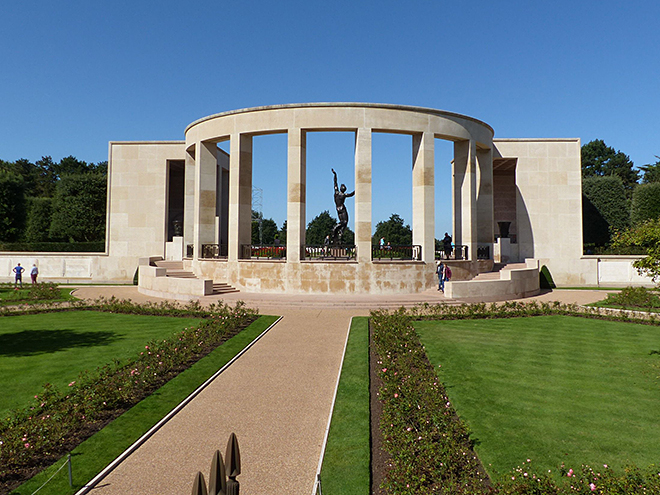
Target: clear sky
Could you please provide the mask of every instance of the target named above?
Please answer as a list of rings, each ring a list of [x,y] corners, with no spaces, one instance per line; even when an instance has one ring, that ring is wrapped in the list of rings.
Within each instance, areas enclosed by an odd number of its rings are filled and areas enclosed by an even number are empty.
[[[91,163],[106,160],[109,140],[183,140],[185,127],[198,118],[229,110],[262,105],[322,101],[355,101],[425,106],[469,115],[491,124],[497,137],[580,137],[583,144],[596,138],[629,155],[637,166],[655,162],[660,152],[660,49],[658,45],[659,2],[594,0],[542,2],[518,1],[331,1],[118,1],[36,1],[4,2],[0,19],[0,160],[34,159],[50,154],[56,161],[69,154]],[[395,135],[374,135],[374,225],[395,212],[411,223],[411,137]],[[352,191],[353,171],[353,136],[346,133],[321,133],[308,136],[308,221],[325,208],[333,212],[331,166]],[[255,186],[263,189],[263,212],[281,225],[286,213],[285,184],[286,139],[282,134],[254,139]],[[449,192],[451,144],[436,141],[437,235],[452,227]],[[347,203],[352,220],[353,204]]]

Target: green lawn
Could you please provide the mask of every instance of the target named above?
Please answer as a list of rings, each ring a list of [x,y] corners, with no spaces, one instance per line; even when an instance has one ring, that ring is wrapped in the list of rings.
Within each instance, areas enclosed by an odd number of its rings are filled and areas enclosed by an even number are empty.
[[[415,323],[430,360],[436,368],[459,415],[467,421],[477,442],[476,450],[490,474],[505,473],[530,458],[536,471],[554,469],[562,463],[574,468],[583,463],[599,466],[606,464],[617,467],[630,463],[643,467],[660,461],[660,427],[660,355],[651,351],[660,351],[660,327],[563,316],[540,317],[491,320],[429,321]]]
[[[370,436],[369,373],[369,334],[367,317],[354,317],[352,323],[344,360],[326,448],[321,472],[322,492],[327,495],[368,495],[370,488]]]
[[[0,317],[0,415],[8,410],[27,405],[34,395],[42,391],[43,384],[49,382],[59,388],[66,387],[68,383],[76,379],[80,372],[110,363],[114,359],[122,360],[136,355],[144,345],[152,339],[163,338],[187,326],[194,325],[199,319],[116,314],[90,311],[69,311],[17,316]]]
[[[278,319],[274,316],[261,316],[247,328],[236,335],[185,371],[171,380],[151,395],[130,409],[103,429],[84,442],[72,451],[73,488],[69,488],[66,468],[57,473],[47,485],[39,491],[39,495],[63,495],[72,494],[76,492],[173,409]],[[63,463],[61,458],[56,464],[43,471],[11,493],[18,495],[30,495],[52,476]]]

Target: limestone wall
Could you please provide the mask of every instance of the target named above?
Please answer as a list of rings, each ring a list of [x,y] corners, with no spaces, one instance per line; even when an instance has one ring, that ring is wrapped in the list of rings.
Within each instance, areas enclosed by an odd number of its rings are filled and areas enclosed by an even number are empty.
[[[534,258],[539,260],[541,266],[547,265],[557,285],[577,286],[582,285],[597,285],[597,270],[594,264],[582,258],[582,220],[580,139],[494,139],[495,157],[518,158],[515,172],[516,188],[516,220],[518,259]]]
[[[132,280],[138,265],[138,258],[144,256],[165,255],[167,211],[167,198],[168,160],[183,160],[185,157],[184,142],[111,142],[109,146],[109,185],[107,234],[110,260],[104,268],[108,280]]]
[[[335,261],[329,262],[305,261],[298,263],[287,263],[283,261],[268,261],[240,260],[236,262],[228,261],[200,261],[194,263],[196,274],[201,278],[211,278],[217,281],[224,281],[241,290],[251,292],[308,294],[319,293],[349,294],[356,293],[388,294],[420,292],[435,286],[435,274],[433,265],[417,262],[386,262],[364,263]],[[223,275],[227,278],[218,278]]]

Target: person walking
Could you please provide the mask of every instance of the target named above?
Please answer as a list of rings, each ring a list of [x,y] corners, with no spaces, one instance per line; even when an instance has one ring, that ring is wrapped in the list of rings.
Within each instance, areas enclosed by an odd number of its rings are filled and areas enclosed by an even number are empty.
[[[25,270],[21,265],[19,262],[16,267],[13,268],[13,272],[15,273],[15,289],[19,288],[18,287],[19,282],[22,289],[22,274]]]
[[[439,283],[438,290],[444,292],[444,285],[445,269],[446,267],[442,261],[438,262],[436,267],[436,271],[438,278]]]
[[[34,263],[30,273],[31,277],[31,282],[32,284],[36,284],[37,283],[37,279],[39,272],[37,267]]]

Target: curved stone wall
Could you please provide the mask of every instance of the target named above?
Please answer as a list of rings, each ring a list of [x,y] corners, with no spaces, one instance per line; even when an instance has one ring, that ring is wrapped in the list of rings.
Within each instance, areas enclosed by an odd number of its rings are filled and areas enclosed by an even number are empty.
[[[206,262],[200,263],[201,245],[218,243],[217,210],[218,158],[217,143],[229,140],[228,175],[228,205],[223,213],[227,232],[228,258],[222,270],[229,282],[246,291],[282,291],[304,293],[324,292],[359,293],[369,292],[384,293],[417,292],[432,287],[435,262],[435,221],[434,142],[437,137],[454,142],[453,183],[455,244],[468,245],[468,253],[477,253],[477,242],[493,242],[492,191],[492,151],[493,129],[485,123],[471,117],[444,111],[419,107],[362,103],[310,103],[249,108],[212,115],[193,122],[186,128],[186,179],[188,189],[185,214],[185,243],[195,245],[194,261],[200,275],[207,276],[214,270]],[[345,264],[313,262],[304,259],[306,191],[306,133],[320,131],[349,131],[355,133],[355,204],[353,217],[355,223],[356,263]],[[371,144],[373,132],[408,134],[413,138],[412,194],[413,206],[413,244],[421,246],[421,260],[411,264],[397,263],[386,266],[371,261],[372,212],[371,208],[372,186]],[[284,132],[288,135],[287,194],[287,259],[284,265],[241,259],[242,246],[251,242],[252,140],[254,136]]]

